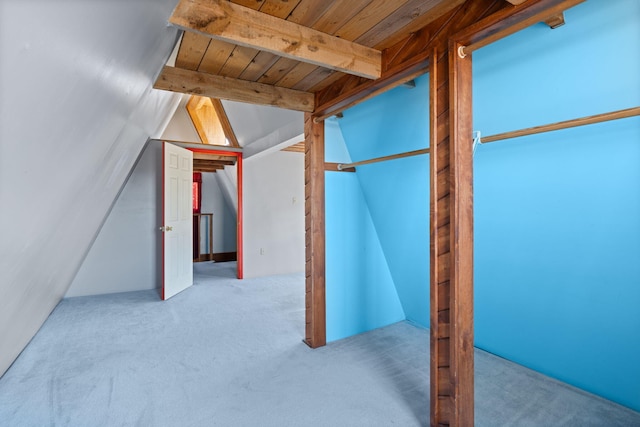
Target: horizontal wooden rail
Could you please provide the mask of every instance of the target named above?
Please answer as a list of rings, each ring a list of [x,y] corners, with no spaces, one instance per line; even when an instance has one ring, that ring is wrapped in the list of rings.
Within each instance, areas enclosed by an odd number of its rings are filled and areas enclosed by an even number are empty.
[[[335,163],[325,162],[324,167],[325,172],[356,172],[355,168],[351,167],[352,168],[346,167],[345,167],[341,169],[338,168],[339,164],[340,163]]]
[[[513,131],[506,132],[480,138],[482,144],[513,138],[553,131],[603,122],[636,116],[640,115],[640,107],[635,107],[631,108],[575,119],[544,125]]]
[[[365,165],[379,162],[420,155],[427,154],[431,151],[428,147],[425,149],[418,150],[402,153],[380,157],[362,161],[345,164],[338,164],[338,170],[343,170],[349,168],[353,168],[357,166]]]

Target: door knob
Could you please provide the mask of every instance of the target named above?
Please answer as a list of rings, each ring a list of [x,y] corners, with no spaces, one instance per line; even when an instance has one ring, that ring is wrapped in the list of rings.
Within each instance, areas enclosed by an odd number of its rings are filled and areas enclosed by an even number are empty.
[[[159,227],[160,232],[161,231],[164,232],[172,231],[172,226],[163,226]]]

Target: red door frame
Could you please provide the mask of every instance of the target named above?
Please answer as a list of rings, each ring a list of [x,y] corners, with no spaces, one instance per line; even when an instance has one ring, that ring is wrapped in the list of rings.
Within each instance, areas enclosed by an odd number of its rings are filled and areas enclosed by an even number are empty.
[[[198,152],[210,154],[229,156],[233,156],[237,158],[237,194],[238,202],[237,223],[237,279],[243,279],[243,177],[243,160],[241,152],[218,150],[213,150],[197,148],[184,147],[193,152]]]

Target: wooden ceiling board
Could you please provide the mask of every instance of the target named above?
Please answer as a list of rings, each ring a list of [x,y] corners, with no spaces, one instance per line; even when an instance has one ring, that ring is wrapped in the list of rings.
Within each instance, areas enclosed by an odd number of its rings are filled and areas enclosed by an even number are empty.
[[[335,33],[336,36],[352,41],[354,41],[365,33],[371,28],[377,25],[394,12],[406,4],[410,0],[398,0],[394,1],[384,0],[374,0]]]
[[[198,70],[199,67],[204,55],[207,50],[211,40],[200,35],[190,32],[184,32],[176,59],[175,65],[178,67],[193,70]]]
[[[367,6],[373,2],[373,0],[351,0],[346,8],[342,2],[337,1],[332,3],[330,7],[325,12],[313,25],[314,28],[329,34],[334,34]]]
[[[340,38],[348,42],[382,51],[384,81],[389,83],[389,75],[395,75],[405,65],[412,67],[411,74],[418,71],[414,62],[423,60],[424,46],[438,41],[440,31],[447,31],[458,20],[468,21],[464,18],[466,9],[484,7],[493,11],[506,7],[513,7],[508,0],[277,0],[229,0],[232,3]],[[240,88],[244,82],[266,85],[278,90],[285,89],[315,94],[316,107],[324,105],[333,97],[343,97],[360,90],[364,86],[378,90],[375,81],[354,75],[329,68],[331,63],[328,59],[315,56],[313,60],[301,59],[301,55],[293,54],[286,59],[284,50],[270,49],[271,53],[259,44],[245,43],[235,37],[236,42],[224,42],[210,39],[206,36],[187,32],[183,37],[175,67],[191,70],[196,69],[205,75],[191,75],[190,89],[200,90],[192,84],[211,75],[238,80],[233,85]],[[255,102],[271,105],[278,102],[276,93],[268,93],[262,88]],[[306,110],[305,101],[290,99],[285,102],[298,106],[297,110]],[[179,90],[179,85],[171,81],[170,72],[164,84]],[[269,32],[263,36],[273,36],[276,27],[274,22]],[[252,99],[252,94],[243,94],[245,99]],[[234,45],[238,42],[255,48]],[[264,18],[256,15],[254,23]]]
[[[262,76],[257,81],[261,83],[273,85],[289,73],[299,62],[291,59],[285,58],[279,58],[269,70]]]
[[[290,59],[314,64],[373,79],[378,78],[381,72],[381,52],[375,49],[307,27],[224,0],[180,0],[169,19],[170,23],[184,30],[198,33],[219,40],[259,50],[265,50]]]
[[[275,84],[276,86],[285,87],[291,88],[297,84],[306,77],[312,72],[319,67],[311,64],[298,62],[292,69],[278,80]]]
[[[384,20],[373,27],[360,37],[356,39],[357,42],[368,46],[375,46],[379,49],[383,49],[391,46],[401,40],[407,37],[411,33],[424,27],[439,17],[464,3],[466,0],[411,0],[390,15]]]
[[[368,7],[376,1],[381,4],[385,3],[378,0],[352,0],[346,5],[341,1],[335,1],[326,9],[321,17],[313,24],[310,27],[319,31],[332,35],[349,23],[354,21],[354,17],[358,16],[361,13],[366,13],[371,12],[373,8],[379,12],[384,11],[393,10],[393,7],[381,8],[374,8]],[[319,72],[314,76],[321,76],[326,75],[325,68],[316,66],[310,67],[296,61],[282,58],[276,61],[257,81],[267,84],[273,84],[283,87],[292,88],[308,76],[317,71]],[[298,72],[290,77],[287,75],[294,70]],[[310,86],[306,85],[305,89],[298,90],[307,90]],[[312,85],[318,84],[314,79]]]
[[[197,70],[200,71],[212,74],[219,74],[231,54],[236,46],[230,43],[214,40],[211,41]],[[198,35],[198,37],[207,38],[203,36]]]
[[[219,73],[221,75],[227,77],[238,78],[246,68],[248,65],[259,52],[258,50],[241,46],[236,46],[230,55]]]
[[[323,16],[327,9],[331,6],[332,2],[327,0],[303,0],[298,3],[297,7],[293,10],[287,20],[302,25],[312,27],[322,15]]]
[[[279,57],[268,52],[263,51],[258,53],[253,59],[250,63],[245,69],[239,77],[244,80],[256,81],[272,67],[279,58]]]

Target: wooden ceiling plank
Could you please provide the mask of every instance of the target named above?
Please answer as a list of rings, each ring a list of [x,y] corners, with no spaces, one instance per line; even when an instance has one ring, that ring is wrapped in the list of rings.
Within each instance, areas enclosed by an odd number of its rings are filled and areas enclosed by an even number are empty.
[[[256,57],[261,51],[243,46],[236,46],[234,50],[227,56],[227,60],[219,73],[215,73],[228,77],[239,78],[244,72],[253,62]],[[254,10],[258,10],[263,13],[283,19],[288,17],[290,13],[300,1],[278,0],[267,0],[260,2],[250,2],[242,5],[249,7]]]
[[[277,61],[279,57],[268,52],[262,51],[255,56],[239,77],[244,80],[256,81],[272,67]]]
[[[296,65],[300,63],[291,59],[285,58],[279,58],[269,70],[262,76],[257,81],[261,83],[273,85],[290,72]]]
[[[315,93],[319,91],[323,90],[338,81],[346,75],[338,72],[333,72],[332,74],[309,89],[309,92]]]
[[[243,102],[264,105],[270,105],[293,110],[311,112],[314,108],[314,95],[310,93],[299,91],[252,82],[212,75],[200,72],[165,66],[155,83],[154,88],[164,90]]]
[[[361,36],[374,26],[390,15],[410,0],[387,1],[389,0],[375,0],[362,10],[346,24],[336,32],[336,36],[349,40],[355,40]]]
[[[314,22],[320,15],[314,15],[313,10],[320,11],[324,11],[328,2],[315,0],[299,0],[291,2],[284,0],[274,0],[274,5],[270,7],[267,3],[259,10],[281,18],[285,18],[289,21],[310,26],[309,24]],[[252,59],[239,77],[244,80],[257,81],[281,58],[267,51],[261,51]],[[285,8],[281,6],[279,8],[278,4],[288,4],[290,7]],[[300,11],[297,15],[295,11],[304,10],[305,12],[304,17]]]
[[[197,70],[201,62],[211,40],[201,35],[189,32],[185,32],[183,35],[176,59],[175,65],[178,67],[193,70]]]
[[[333,74],[338,74],[343,75],[342,73],[338,73],[332,70],[320,67],[317,67],[316,69],[306,76],[292,87],[293,89],[306,91],[308,92],[312,92],[310,89],[328,77]]]
[[[240,148],[240,145],[238,141],[235,133],[232,127],[222,103],[219,99],[213,98],[211,100],[226,137],[228,139],[231,146],[236,148]]]
[[[259,10],[264,13],[281,18],[282,19],[286,19],[296,7],[297,7],[301,0],[266,0],[260,8]]]
[[[374,0],[349,0],[349,7],[345,7],[344,3],[339,1],[330,2],[330,6],[315,24],[312,27],[328,34],[335,34],[335,32],[341,28],[366,7]]]
[[[454,3],[454,7],[458,6],[464,1],[438,0],[410,0],[401,7],[396,10],[380,22],[372,27],[368,28],[364,34],[356,39],[360,43],[371,46],[381,43],[398,31],[403,31],[405,27],[422,16],[429,15],[429,11],[442,2]]]
[[[314,65],[305,63],[298,62],[294,67],[279,80],[274,85],[278,86],[291,88],[298,83],[312,72],[319,68]]]
[[[340,28],[365,7],[374,0],[354,0],[349,3],[349,7],[345,8],[343,3],[339,1],[331,2],[330,6],[323,14],[311,27],[324,33],[332,35]],[[326,68],[314,66],[310,64],[298,62],[295,65],[290,62],[288,63],[280,63],[280,68],[273,67],[264,73],[269,77],[261,82],[268,83],[273,83],[278,86],[291,88],[316,69],[326,70]]]
[[[428,1],[420,0],[413,0],[397,11],[384,21],[374,27],[356,41],[368,46],[375,46],[375,48],[382,50],[392,46],[405,38],[410,34],[419,30],[462,4],[467,0],[432,0]]]
[[[215,40],[209,40],[211,41],[198,68],[198,71],[200,71],[212,74],[218,74],[226,62],[229,55],[233,52],[235,45],[226,42]],[[185,32],[185,34],[190,34],[189,32]],[[205,37],[203,36],[197,35],[200,37]]]
[[[186,31],[192,31],[218,39],[244,46],[268,51],[281,56],[369,78],[379,78],[381,71],[381,52],[337,37],[333,37],[319,31],[262,13],[222,0],[181,0],[169,20],[172,24]]]
[[[312,27],[319,18],[324,15],[327,9],[331,6],[331,2],[324,0],[301,0],[287,19],[292,22],[309,27]]]
[[[391,63],[386,65],[381,78],[375,81],[366,81],[353,76],[342,75],[338,80],[322,89],[310,88],[309,90],[316,93],[316,110],[313,117],[319,118],[333,115],[362,101],[399,85],[426,72],[433,47],[442,45],[447,42],[449,36],[474,23],[478,16],[488,16],[505,8],[513,8],[503,1],[489,0],[475,0],[465,2],[460,6],[437,19],[413,35],[409,35],[410,43],[403,41],[399,42],[403,47],[402,55],[397,54],[395,49],[385,50],[385,56],[390,52],[397,58]],[[383,57],[383,62],[388,62]]]
[[[251,48],[237,45],[218,74],[228,77],[238,78],[259,52],[258,50]]]

